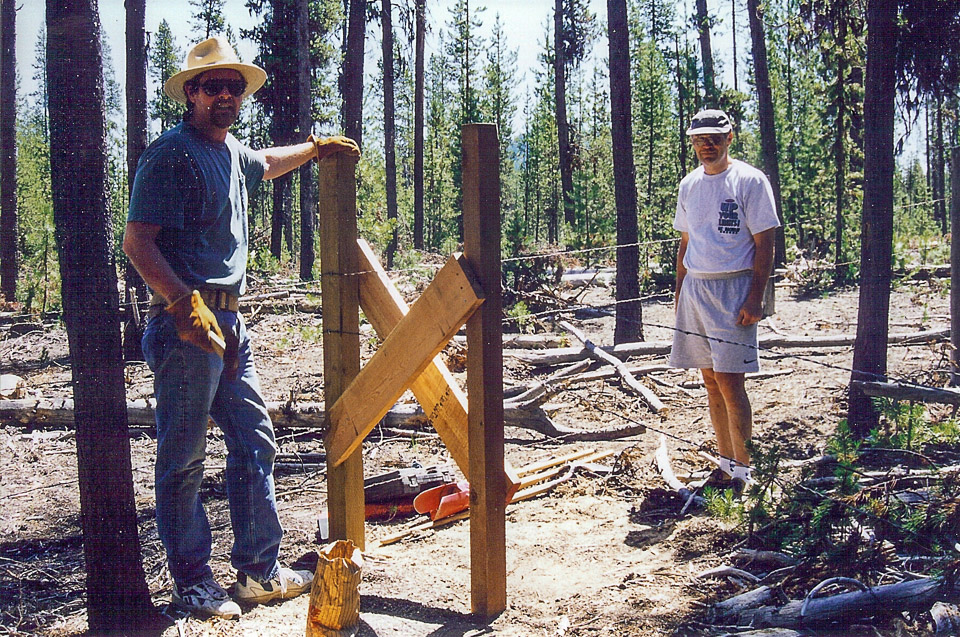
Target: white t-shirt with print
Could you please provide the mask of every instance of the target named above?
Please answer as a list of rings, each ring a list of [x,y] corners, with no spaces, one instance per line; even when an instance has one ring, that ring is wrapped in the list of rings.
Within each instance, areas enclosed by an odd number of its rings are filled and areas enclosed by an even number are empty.
[[[677,208],[674,224],[675,230],[688,233],[688,243],[683,263],[690,274],[720,274],[752,269],[755,252],[754,235],[780,225],[777,215],[771,186],[765,175],[759,170],[739,160],[731,159],[729,167],[722,173],[715,175],[706,174],[702,165],[687,175],[680,183]]]

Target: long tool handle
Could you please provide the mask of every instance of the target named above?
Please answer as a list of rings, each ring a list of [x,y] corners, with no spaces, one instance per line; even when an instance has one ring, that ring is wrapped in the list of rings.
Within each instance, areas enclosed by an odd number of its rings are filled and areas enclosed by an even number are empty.
[[[206,333],[210,344],[218,355],[222,357],[224,356],[226,345],[225,340],[211,330]]]

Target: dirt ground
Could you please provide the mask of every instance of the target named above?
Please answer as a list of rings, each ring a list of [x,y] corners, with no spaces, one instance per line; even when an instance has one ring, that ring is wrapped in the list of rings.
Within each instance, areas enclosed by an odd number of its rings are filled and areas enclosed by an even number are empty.
[[[587,443],[550,439],[528,429],[506,428],[506,458],[517,467],[583,449],[611,450],[609,474],[582,471],[547,494],[507,507],[507,609],[487,624],[470,616],[469,522],[459,522],[378,548],[378,540],[411,525],[411,519],[369,523],[362,583],[360,636],[515,636],[711,634],[703,621],[706,606],[735,592],[730,583],[694,578],[698,573],[725,562],[742,535],[735,526],[694,510],[682,516],[657,514],[664,485],[651,459],[661,437],[654,431],[622,440]],[[75,445],[71,430],[7,423],[0,431],[0,634],[76,635],[86,630]],[[755,413],[755,439],[782,443],[792,459],[816,456],[843,416],[853,351],[850,347],[769,350],[761,353],[762,369],[784,374],[747,382]],[[695,373],[673,370],[642,378],[669,407],[663,415],[653,415],[616,379],[571,385],[552,398],[546,409],[556,424],[592,431],[639,422],[697,444],[712,442],[704,392]],[[320,314],[256,311],[250,323],[267,400],[323,401]],[[56,324],[0,333],[0,371],[22,376],[31,395],[70,396],[66,335]],[[324,467],[284,465],[277,469],[278,508],[286,530],[281,557],[289,563],[317,549],[317,522],[327,500]],[[798,300],[790,287],[780,287],[776,317],[761,322],[760,334],[800,335],[855,334],[859,293],[855,288]],[[144,567],[157,607],[167,606],[171,584],[154,524],[153,472],[155,441],[149,428],[132,429],[131,444]],[[162,635],[303,635],[309,598],[305,596],[281,603],[245,609],[239,621],[194,618],[168,611],[172,622]],[[364,443],[365,476],[419,464],[426,467],[453,464],[440,442],[425,429],[413,438],[377,428]],[[231,536],[223,482],[224,448],[219,431],[211,429],[203,495],[215,534],[213,569],[224,586],[235,579],[229,564]],[[948,327],[948,296],[934,282],[898,283],[891,299],[891,333]],[[891,346],[888,357],[890,374],[942,385],[946,346],[940,343]],[[669,339],[673,302],[666,296],[644,304],[645,340]],[[323,451],[321,435],[317,431],[277,429],[281,455]],[[613,318],[574,317],[574,322],[598,345],[612,344]],[[553,370],[522,364],[505,350],[507,384],[527,384]],[[153,376],[143,363],[127,366],[129,399],[150,396]],[[678,474],[707,468],[690,447],[671,439],[670,454]],[[592,305],[610,301],[611,290],[597,286],[581,300]],[[663,363],[663,356],[630,360],[631,364]]]

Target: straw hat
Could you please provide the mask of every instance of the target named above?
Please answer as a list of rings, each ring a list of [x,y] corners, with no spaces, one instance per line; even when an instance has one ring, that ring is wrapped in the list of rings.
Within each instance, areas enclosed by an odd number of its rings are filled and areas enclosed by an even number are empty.
[[[186,96],[184,90],[184,83],[196,76],[207,71],[218,69],[230,69],[238,71],[247,82],[247,88],[242,97],[246,97],[254,93],[262,87],[266,80],[266,71],[255,65],[242,63],[224,36],[214,36],[197,44],[188,52],[183,69],[167,80],[163,87],[166,95],[181,104],[186,104]]]

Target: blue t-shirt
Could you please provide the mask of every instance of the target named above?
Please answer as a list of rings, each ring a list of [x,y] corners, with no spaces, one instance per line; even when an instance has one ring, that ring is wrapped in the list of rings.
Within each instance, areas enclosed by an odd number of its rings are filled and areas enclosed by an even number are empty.
[[[266,166],[261,155],[243,145],[229,132],[224,143],[213,142],[205,138],[192,125],[184,122],[164,133],[150,145],[139,160],[127,220],[162,226],[156,240],[159,249],[174,271],[188,286],[222,289],[236,295],[244,293],[248,243],[247,209],[249,197],[261,183]]]

